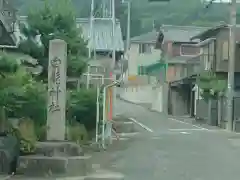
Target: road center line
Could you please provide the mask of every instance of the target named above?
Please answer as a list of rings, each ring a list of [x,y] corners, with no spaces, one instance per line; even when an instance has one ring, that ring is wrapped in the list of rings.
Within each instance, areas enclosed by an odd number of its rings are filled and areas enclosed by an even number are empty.
[[[133,118],[129,118],[129,120],[130,120],[142,127],[144,129],[150,132],[153,132],[153,130],[145,125],[141,123],[135,119]]]
[[[186,122],[173,118],[167,118],[170,120],[184,124],[193,126],[194,127],[198,129],[204,130],[208,131],[210,129],[205,128],[195,125],[194,125],[190,123]]]

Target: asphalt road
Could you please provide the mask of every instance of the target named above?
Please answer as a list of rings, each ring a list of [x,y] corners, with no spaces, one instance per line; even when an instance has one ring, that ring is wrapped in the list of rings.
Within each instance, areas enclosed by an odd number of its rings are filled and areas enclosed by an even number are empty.
[[[139,128],[140,134],[130,138],[131,139],[119,142],[115,142],[115,146],[119,149],[108,153],[109,161],[108,165],[111,170],[123,173],[125,176],[125,180],[240,180],[240,135],[208,127],[201,127],[191,124],[188,120],[183,118],[179,120],[181,118],[170,119],[163,115],[153,112],[151,112],[143,107],[131,104],[118,100],[117,105],[118,113],[133,118],[140,123]],[[149,129],[143,129],[140,125],[147,127]]]

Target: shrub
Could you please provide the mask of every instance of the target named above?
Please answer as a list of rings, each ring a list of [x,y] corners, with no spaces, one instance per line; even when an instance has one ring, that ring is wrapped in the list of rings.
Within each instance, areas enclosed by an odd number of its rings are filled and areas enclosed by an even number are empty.
[[[18,123],[18,127],[15,127],[11,126],[10,131],[11,134],[15,136],[19,140],[20,144],[20,150],[21,154],[25,154],[34,153],[36,148],[36,137],[34,128],[34,124],[32,120],[28,119],[23,119]]]
[[[79,123],[77,123],[77,122],[73,124],[68,126],[67,129],[67,139],[75,142],[79,144],[83,144],[87,142],[89,138],[88,137],[88,133],[85,127]]]
[[[96,128],[96,90],[90,90],[82,89],[79,91],[69,91],[68,107],[67,118],[71,121],[69,122],[74,122],[75,120],[81,124],[84,125],[88,132]]]

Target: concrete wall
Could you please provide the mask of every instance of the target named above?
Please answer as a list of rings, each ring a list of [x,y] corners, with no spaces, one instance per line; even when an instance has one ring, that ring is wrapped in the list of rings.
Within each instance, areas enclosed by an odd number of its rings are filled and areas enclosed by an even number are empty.
[[[159,86],[154,88],[152,93],[153,93],[152,105],[151,109],[158,112],[163,112],[163,98],[164,94],[163,93],[163,86]]]
[[[137,83],[133,82],[130,82],[125,79],[124,86],[124,91],[121,92],[120,96],[121,98],[134,103],[147,104],[152,104],[153,98],[155,94],[154,93],[153,87],[155,82],[156,82],[156,78],[155,77],[143,76],[138,76],[138,81]]]
[[[154,91],[153,90],[152,85],[144,85],[146,86],[133,87],[129,87],[124,89],[124,90],[120,96],[123,99],[134,103],[141,104],[152,104],[153,94]]]
[[[155,111],[160,112],[166,114],[168,113],[168,84],[166,83],[162,83],[164,84],[160,84],[156,86],[153,90],[153,96],[152,105],[151,109]]]

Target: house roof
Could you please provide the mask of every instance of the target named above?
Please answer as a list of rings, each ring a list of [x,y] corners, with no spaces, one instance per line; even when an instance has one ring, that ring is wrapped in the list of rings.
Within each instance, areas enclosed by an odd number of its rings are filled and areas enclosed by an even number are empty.
[[[207,27],[189,26],[181,26],[167,25],[163,25],[162,24],[161,29],[164,35],[164,41],[181,42],[188,42],[192,41],[191,38],[192,37],[202,32],[203,32],[209,28]]]
[[[93,22],[93,35],[91,39],[89,39],[91,31],[90,30],[90,19],[86,18],[77,18],[76,20],[77,24],[77,27],[81,27],[84,39],[88,40],[89,41],[88,46],[89,48],[91,45],[91,49],[96,49],[96,51],[109,51],[113,50],[114,45],[113,40],[113,34],[112,21],[110,20],[104,20],[98,19]],[[119,21],[116,21],[115,36],[115,45],[116,51],[124,51],[124,43],[122,37],[122,33]]]
[[[88,49],[91,45],[91,49],[96,49],[96,51],[109,51],[113,50],[114,45],[112,40],[113,34],[112,21],[110,20],[104,20],[98,19],[94,21],[93,26],[94,27],[93,34],[92,38],[90,40],[90,19],[88,18],[76,18],[77,28],[81,28],[82,32],[83,38],[89,42],[88,45]],[[116,36],[115,41],[116,51],[124,51],[124,42],[123,42],[121,29],[119,21],[116,21],[115,38]],[[22,16],[18,18],[20,19],[19,20],[23,22],[26,22],[27,16]]]
[[[164,35],[164,39],[165,41],[180,42],[189,42],[191,41],[191,37],[196,35],[202,32],[209,28],[207,27],[189,26],[182,26],[166,25],[162,25],[161,28],[160,28]],[[157,38],[159,33],[155,30],[152,31],[138,36],[132,38],[131,41],[133,43],[156,43]]]
[[[211,32],[216,31],[220,29],[228,27],[228,25],[226,24],[219,24],[219,25],[207,28],[205,31],[200,32],[197,34],[191,37],[191,40],[199,39],[203,36]]]
[[[152,44],[156,43],[157,38],[158,34],[158,32],[156,31],[152,31],[138,36],[136,36],[132,38],[131,37],[131,42],[134,43],[154,43]]]
[[[214,41],[215,40],[217,39],[215,38],[208,38],[202,41],[197,44],[196,45],[196,46],[201,47],[206,45]]]
[[[229,28],[229,25],[227,24],[219,24],[219,25],[211,27],[212,28],[209,28],[202,32],[190,38],[193,40],[198,39],[199,39],[204,36],[207,35],[207,34],[215,31],[215,32],[220,30],[221,29],[225,28]],[[240,29],[240,24],[238,24],[236,25],[238,32]],[[209,39],[211,39],[210,37]]]
[[[4,15],[3,17],[2,13],[0,13],[0,20],[2,24],[6,30],[7,32],[11,32],[12,30],[12,28],[10,24],[6,21]],[[17,41],[14,31],[13,33],[9,33],[9,35],[12,40],[14,44],[11,46],[13,46],[17,45]]]
[[[223,23],[212,27],[210,27],[204,31],[200,33],[199,33],[196,35],[191,37],[192,40],[196,39],[200,39],[201,37],[206,35],[207,34],[212,32],[217,31],[224,28],[228,28],[230,27],[229,24]],[[240,24],[237,24],[236,27],[239,31],[240,28]]]

